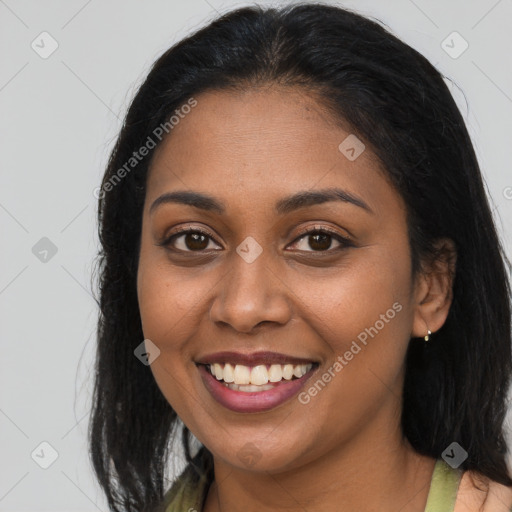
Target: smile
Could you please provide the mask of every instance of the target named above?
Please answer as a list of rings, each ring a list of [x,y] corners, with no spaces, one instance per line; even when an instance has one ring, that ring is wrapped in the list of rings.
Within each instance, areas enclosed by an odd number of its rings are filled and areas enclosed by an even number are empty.
[[[204,385],[215,400],[226,408],[236,412],[263,412],[274,408],[288,400],[298,393],[318,367],[317,362],[298,364],[261,364],[254,366],[248,366],[240,364],[226,363],[198,364],[198,368]]]
[[[246,392],[261,391],[275,387],[268,382],[275,383],[301,377],[311,370],[314,363],[293,365],[294,364],[285,364],[259,365],[252,367],[239,364],[234,365],[229,363],[220,364],[217,363],[208,365],[211,374],[215,376],[217,380],[222,381],[228,388]]]

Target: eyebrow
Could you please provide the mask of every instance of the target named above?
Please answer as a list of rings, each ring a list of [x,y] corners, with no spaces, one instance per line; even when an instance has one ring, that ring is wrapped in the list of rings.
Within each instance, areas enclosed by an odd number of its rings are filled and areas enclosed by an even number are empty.
[[[275,210],[277,214],[283,215],[299,209],[328,202],[339,201],[357,206],[373,214],[373,210],[359,197],[340,188],[329,188],[329,189],[301,191],[278,201],[275,206]],[[209,195],[197,192],[189,191],[176,191],[166,193],[157,198],[152,204],[149,210],[150,216],[160,205],[171,203],[188,205],[206,211],[215,213],[221,215],[225,213],[226,209],[225,205],[220,201]]]

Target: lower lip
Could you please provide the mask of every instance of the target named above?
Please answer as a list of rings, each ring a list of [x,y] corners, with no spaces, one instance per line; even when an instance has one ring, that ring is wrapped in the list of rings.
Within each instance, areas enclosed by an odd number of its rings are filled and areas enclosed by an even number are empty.
[[[257,392],[245,392],[232,390],[225,386],[223,382],[217,380],[210,372],[205,365],[201,364],[198,367],[203,383],[215,400],[228,409],[237,412],[241,412],[245,413],[266,411],[275,408],[288,400],[298,393],[315,371],[318,365],[314,365],[310,371],[300,378],[288,381],[282,380],[275,384],[275,388]]]

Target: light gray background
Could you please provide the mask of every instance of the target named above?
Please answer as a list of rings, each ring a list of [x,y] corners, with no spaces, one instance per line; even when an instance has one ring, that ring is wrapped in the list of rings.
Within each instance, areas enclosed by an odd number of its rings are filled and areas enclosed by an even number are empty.
[[[0,0],[0,122],[1,136],[0,219],[2,230],[0,289],[0,321],[2,350],[0,378],[0,511],[107,511],[106,503],[89,467],[86,439],[91,390],[91,371],[95,346],[94,330],[97,312],[90,285],[93,258],[97,251],[95,189],[98,185],[128,103],[155,58],[176,41],[221,13],[250,2],[210,0],[165,1],[101,0],[46,1]],[[488,186],[509,257],[512,253],[512,174],[510,170],[512,122],[512,76],[510,64],[512,0],[451,1],[403,0],[385,1],[369,0],[337,2],[384,21],[396,34],[427,57],[462,89],[451,87],[467,121]],[[441,46],[444,40],[455,30],[470,44],[467,50],[454,60]],[[57,247],[57,253],[42,263],[31,249],[45,236]],[[31,42],[48,52],[51,41],[40,33],[47,31],[59,46],[46,60],[32,49]],[[50,461],[51,449],[39,443],[48,442],[59,455],[49,469],[42,469],[30,456],[41,462]],[[453,52],[461,49],[461,41],[448,39]]]

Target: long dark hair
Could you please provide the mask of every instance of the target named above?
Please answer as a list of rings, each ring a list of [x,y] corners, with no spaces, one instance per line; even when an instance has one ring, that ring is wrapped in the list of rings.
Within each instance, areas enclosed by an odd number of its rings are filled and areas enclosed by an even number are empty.
[[[435,241],[443,236],[453,240],[458,251],[452,303],[446,322],[426,346],[420,339],[411,339],[407,353],[402,420],[403,434],[418,452],[437,458],[455,440],[469,453],[461,468],[476,471],[502,484],[512,485],[506,464],[507,449],[503,429],[512,364],[511,343],[510,266],[498,237],[475,153],[466,126],[441,74],[422,55],[395,37],[378,23],[342,8],[320,4],[297,3],[278,9],[253,6],[229,12],[170,48],[156,61],[129,108],[103,178],[98,207],[100,250],[97,261],[100,315],[97,328],[98,342],[92,415],[89,437],[92,464],[113,511],[148,511],[161,501],[165,490],[164,475],[171,453],[170,443],[178,434],[179,418],[163,396],[149,369],[134,356],[134,350],[144,339],[137,300],[136,283],[146,178],[154,149],[132,166],[132,153],[149,144],[149,138],[158,143],[158,127],[167,124],[167,133],[171,114],[206,90],[233,90],[274,83],[295,87],[314,94],[378,156],[385,172],[406,203],[414,273],[420,271],[422,261],[435,255]],[[183,444],[188,462],[192,459],[187,428],[183,430]],[[211,469],[212,453],[202,448],[203,466]]]

